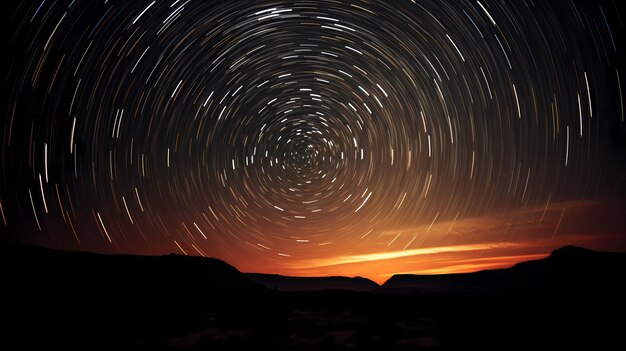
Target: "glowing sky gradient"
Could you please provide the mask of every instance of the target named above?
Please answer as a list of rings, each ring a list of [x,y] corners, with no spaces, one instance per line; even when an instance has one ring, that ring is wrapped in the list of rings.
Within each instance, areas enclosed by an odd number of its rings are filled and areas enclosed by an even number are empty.
[[[180,253],[217,257],[245,271],[301,275],[362,275],[380,282],[395,273],[449,273],[508,266],[519,261],[541,257],[559,246],[574,244],[602,250],[626,250],[626,130],[624,118],[624,19],[610,1],[408,1],[148,1],[23,1],[10,8],[8,58],[4,71],[0,203],[3,237],[13,241],[76,250],[146,254]]]

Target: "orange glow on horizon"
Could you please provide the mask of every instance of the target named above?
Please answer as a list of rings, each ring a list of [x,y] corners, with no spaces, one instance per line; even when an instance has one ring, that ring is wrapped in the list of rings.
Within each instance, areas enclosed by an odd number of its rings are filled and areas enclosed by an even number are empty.
[[[394,274],[438,274],[465,273],[488,269],[496,269],[510,267],[520,262],[541,259],[557,248],[569,245],[575,245],[597,250],[619,251],[626,249],[619,232],[603,231],[600,219],[617,218],[615,214],[611,214],[601,205],[588,201],[571,201],[534,209],[525,209],[514,212],[448,221],[411,228],[405,228],[380,232],[377,241],[358,241],[350,254],[330,253],[323,257],[311,257],[305,255],[286,257],[279,264],[275,264],[234,265],[243,271],[306,277],[321,276],[361,276],[382,284]],[[387,244],[389,240],[422,235],[419,247],[409,248]]]

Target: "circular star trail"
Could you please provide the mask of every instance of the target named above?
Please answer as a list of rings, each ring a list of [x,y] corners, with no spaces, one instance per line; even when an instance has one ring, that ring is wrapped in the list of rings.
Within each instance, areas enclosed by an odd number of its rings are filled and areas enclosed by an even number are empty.
[[[624,128],[620,42],[623,29],[609,6],[586,2],[406,1],[259,1],[253,2],[164,1],[36,2],[19,4],[11,18],[11,60],[5,84],[2,202],[4,225],[23,241],[42,241],[54,246],[128,252],[178,252],[223,257],[233,262],[278,263],[297,259],[421,247],[433,224],[502,211],[539,207],[548,203],[601,196],[611,160],[609,139]],[[406,234],[402,230],[421,226],[427,230]]]

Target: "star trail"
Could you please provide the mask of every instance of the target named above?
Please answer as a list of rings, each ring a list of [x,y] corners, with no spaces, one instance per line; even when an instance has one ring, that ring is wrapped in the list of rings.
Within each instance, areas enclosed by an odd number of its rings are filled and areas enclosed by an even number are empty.
[[[377,277],[401,271],[451,271],[480,268],[464,261],[491,258],[500,266],[571,242],[606,248],[624,246],[626,177],[624,102],[624,23],[613,3],[606,1],[250,1],[43,1],[18,3],[10,12],[9,63],[5,65],[0,206],[3,231],[18,242],[101,252],[175,253],[219,257],[241,269],[294,274],[358,274]]]

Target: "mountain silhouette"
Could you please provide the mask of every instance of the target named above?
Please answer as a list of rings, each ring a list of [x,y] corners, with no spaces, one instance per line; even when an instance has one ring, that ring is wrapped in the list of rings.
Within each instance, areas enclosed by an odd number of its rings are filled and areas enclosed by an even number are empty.
[[[602,290],[609,292],[615,292],[624,291],[622,282],[615,278],[626,273],[626,254],[620,253],[599,252],[572,246],[568,246],[553,251],[548,257],[539,260],[522,262],[510,268],[480,271],[471,273],[432,275],[413,275],[409,274],[395,275],[385,282],[377,291],[388,293],[408,294],[421,293],[453,293],[496,294],[511,293],[540,294],[565,292],[570,293],[574,291],[578,293]]]
[[[626,289],[622,286],[626,271],[626,254],[597,252],[574,247],[565,247],[540,260],[520,263],[510,268],[472,273],[430,276],[396,275],[380,287],[367,279],[342,277],[306,278],[243,274],[221,260],[176,255],[160,256],[107,255],[62,251],[19,245],[0,245],[2,289],[0,347],[12,350],[50,348],[70,349],[197,350],[324,350],[507,349],[564,348],[625,349],[626,339],[622,336],[626,326]],[[266,289],[268,282],[276,285]]]
[[[360,277],[356,277],[352,278],[340,276],[318,277],[297,277],[272,274],[246,273],[245,275],[253,281],[264,286],[269,289],[280,291],[310,291],[333,290],[368,291],[372,291],[380,287],[378,284],[368,279]]]
[[[251,320],[257,316],[268,315],[268,304],[261,301],[266,298],[265,289],[247,278],[233,267],[217,259],[176,255],[158,256],[107,255],[79,252],[60,251],[30,246],[11,245],[1,247],[4,286],[12,288],[6,289],[4,315],[10,322],[9,335],[26,344],[44,342],[52,344],[92,348],[95,339],[102,346],[122,345],[130,342],[150,348],[178,332],[195,329],[197,325],[213,318],[222,322]]]

